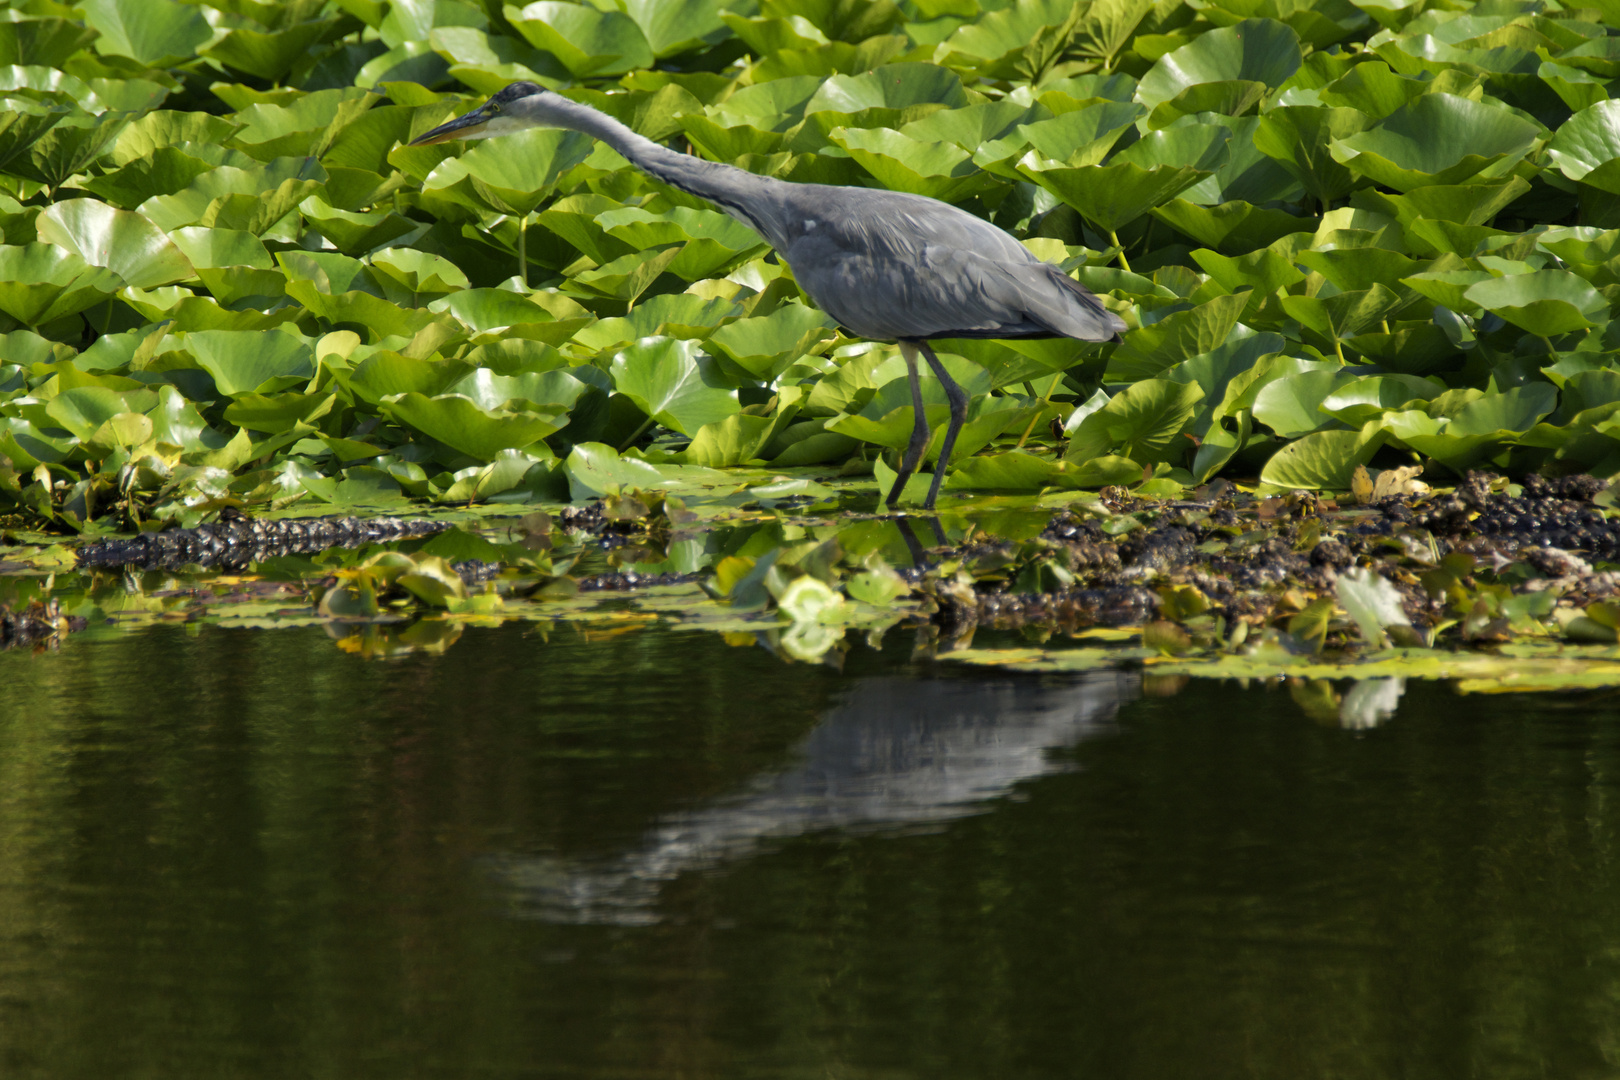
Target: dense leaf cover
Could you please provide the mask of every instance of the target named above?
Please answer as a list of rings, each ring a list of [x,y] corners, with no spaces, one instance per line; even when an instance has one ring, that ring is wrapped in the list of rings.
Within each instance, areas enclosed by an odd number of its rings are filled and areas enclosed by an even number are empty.
[[[476,0],[87,0],[79,6],[27,0],[0,11],[0,361],[0,508],[78,530],[200,518],[222,507],[396,507],[403,500],[523,503],[726,481],[739,466],[884,478],[912,423],[903,364],[892,345],[844,339],[751,230],[570,131],[416,148],[403,144],[516,78],[540,81],[692,153],[793,180],[888,187],[938,197],[995,221],[1103,297],[1132,327],[1119,344],[944,342],[945,363],[975,396],[946,490],[1036,491],[1131,483],[1162,496],[1223,474],[1282,489],[1348,489],[1358,465],[1428,464],[1432,480],[1490,464],[1514,473],[1620,472],[1620,323],[1620,103],[1608,95],[1620,68],[1620,7],[1520,0],[1015,0],[541,0],[523,7]],[[946,411],[938,383],[926,379],[931,419]]]

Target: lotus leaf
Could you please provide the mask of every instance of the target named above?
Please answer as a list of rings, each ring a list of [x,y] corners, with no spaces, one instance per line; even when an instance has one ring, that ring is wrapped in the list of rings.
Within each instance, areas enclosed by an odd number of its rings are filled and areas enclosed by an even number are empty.
[[[54,204],[39,215],[37,225],[40,240],[71,251],[91,265],[107,267],[128,284],[144,290],[194,277],[192,266],[182,251],[145,217],[89,199],[74,199]]]
[[[21,246],[0,246],[0,310],[25,325],[38,326],[87,309],[111,297],[124,283],[108,269],[91,266],[74,253],[52,244],[34,243]]]
[[[1322,209],[1346,194],[1357,182],[1347,168],[1336,160],[1332,147],[1373,125],[1373,119],[1356,109],[1298,106],[1285,106],[1272,109],[1261,118],[1254,132],[1255,147],[1293,174]]]
[[[1376,127],[1334,141],[1329,148],[1335,159],[1357,173],[1402,192],[1430,185],[1451,185],[1479,175],[1498,176],[1526,155],[1538,139],[1538,127],[1512,113],[1450,94],[1429,92],[1397,110]]]
[[[858,75],[835,75],[823,82],[804,104],[805,115],[823,111],[851,114],[874,108],[902,109],[909,106],[931,104],[957,107],[971,103],[958,77],[947,69],[928,64],[892,64]]]
[[[98,36],[95,30],[64,18],[47,17],[0,23],[0,65],[40,65],[48,67],[59,66]]]
[[[1140,106],[1115,102],[1102,102],[1088,107],[1063,113],[1050,119],[1017,126],[1017,141],[1003,140],[1014,144],[1006,156],[1024,144],[1032,146],[1045,156],[1063,164],[1078,166],[1101,164],[1121,136],[1141,114]],[[920,123],[943,124],[944,118],[958,115],[958,110],[938,114]]]
[[[1563,175],[1612,193],[1620,194],[1620,102],[1604,100],[1583,109],[1560,127],[1547,146],[1547,153]]]
[[[220,393],[233,397],[245,393],[272,393],[308,380],[314,373],[314,355],[310,343],[295,334],[213,330],[186,334],[184,345],[200,367],[211,375]]]
[[[1113,233],[1210,174],[1187,166],[1161,166],[1145,169],[1131,162],[1108,165],[1070,168],[1042,162],[1033,154],[1018,162],[1018,171],[1106,231]]]
[[[165,148],[178,148],[191,144],[218,145],[224,143],[241,125],[225,118],[203,113],[156,110],[132,121],[121,130],[112,151],[112,158],[121,167],[151,156],[155,151]]]
[[[271,162],[280,157],[320,156],[343,130],[379,100],[379,96],[362,89],[351,88],[342,90],[324,90],[304,95],[287,105],[257,104],[238,111],[234,119],[242,125],[233,135],[231,142],[257,160]]]
[[[998,183],[974,165],[970,154],[953,143],[938,142],[924,143],[890,129],[837,128],[831,134],[833,141],[842,147],[886,188],[940,199],[947,202],[959,202],[995,189]]]
[[[1542,270],[1531,273],[1512,275],[1479,282],[1468,287],[1464,295],[1469,302],[1493,312],[1530,333],[1548,337],[1592,326],[1597,320],[1607,320],[1609,304],[1606,298],[1579,276],[1564,270]]]
[[[478,209],[492,209],[505,213],[529,213],[543,202],[560,175],[585,160],[594,147],[591,139],[577,132],[537,129],[492,142],[482,143],[458,158],[448,158],[427,177],[424,188],[429,191],[442,191]]]
[[[80,5],[87,25],[100,33],[96,48],[102,53],[129,57],[146,66],[164,66],[184,62],[195,56],[199,47],[210,41],[214,33],[197,7],[172,0],[86,0]]]
[[[699,351],[694,342],[667,338],[647,338],[613,356],[610,367],[616,390],[634,402],[649,418],[690,437],[706,424],[723,420],[741,409],[735,389],[725,383],[712,359]]]
[[[1109,380],[1132,380],[1153,378],[1172,365],[1216,348],[1228,340],[1244,308],[1246,298],[1240,295],[1218,297],[1190,310],[1172,314],[1156,323],[1129,332],[1110,358],[1106,375]]]
[[[1343,383],[1319,403],[1319,408],[1347,424],[1357,428],[1389,411],[1400,411],[1416,402],[1417,407],[1444,392],[1445,386],[1438,382],[1406,375],[1363,376]]]
[[[655,56],[646,37],[633,18],[618,11],[600,11],[589,6],[545,0],[538,0],[520,9],[509,5],[504,9],[507,20],[533,45],[554,55],[575,76],[619,74],[634,69],[652,66]]]
[[[133,401],[127,396],[102,387],[84,386],[63,391],[46,403],[45,412],[55,424],[68,431],[83,441],[88,442],[107,424],[120,416],[143,412],[157,405],[157,395],[150,391],[135,391],[134,395],[148,400]],[[148,422],[148,434],[152,431]]]
[[[329,413],[337,401],[335,394],[316,391],[305,394],[292,393],[270,394],[245,393],[236,396],[224,414],[226,420],[243,428],[269,433],[287,432],[300,424],[307,424]]]
[[[1267,461],[1260,478],[1263,483],[1285,489],[1326,490],[1348,490],[1355,469],[1366,464],[1384,441],[1385,433],[1372,424],[1360,430],[1318,431],[1286,444]]]
[[[9,162],[6,170],[54,188],[59,187],[72,177],[82,171],[104,153],[130,119],[129,114],[108,112],[98,116],[67,116],[36,138],[23,155]]]
[[[389,417],[478,460],[490,460],[500,451],[527,447],[561,429],[567,423],[566,408],[559,405],[543,405],[517,410],[485,410],[466,396],[452,394],[428,397],[416,391],[385,399],[379,407]]]
[[[1084,420],[1073,432],[1064,459],[1079,465],[1113,452],[1142,464],[1176,460],[1192,447],[1192,443],[1180,436],[1188,429],[1204,390],[1196,383],[1180,383],[1165,379],[1147,379],[1134,383]]]
[[[1252,411],[1254,419],[1267,425],[1281,438],[1295,438],[1331,425],[1333,418],[1324,412],[1324,403],[1355,376],[1341,367],[1304,372],[1266,382],[1255,396]]]
[[[297,23],[283,29],[263,33],[243,25],[234,29],[202,51],[206,55],[235,69],[269,81],[277,81],[287,74],[313,47],[341,29],[341,22],[333,19]]]
[[[1229,27],[1210,30],[1188,44],[1161,57],[1142,78],[1136,98],[1151,109],[1174,98],[1191,88],[1205,84],[1239,81],[1257,83],[1263,88],[1282,85],[1300,67],[1302,56],[1298,35],[1288,26],[1270,19],[1249,19]]]

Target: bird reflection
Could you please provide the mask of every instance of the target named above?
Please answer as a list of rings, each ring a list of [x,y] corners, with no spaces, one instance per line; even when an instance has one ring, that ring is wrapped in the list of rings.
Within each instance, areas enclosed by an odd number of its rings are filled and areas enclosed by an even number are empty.
[[[859,680],[797,748],[793,767],[755,778],[744,789],[709,806],[659,817],[634,850],[594,860],[507,857],[494,863],[520,914],[556,922],[637,925],[659,921],[658,900],[662,885],[678,876],[749,856],[767,843],[821,830],[901,832],[979,813],[1020,783],[1073,767],[1051,753],[1109,728],[1119,706],[1137,695],[1140,677],[1110,670],[1070,681],[870,678]]]

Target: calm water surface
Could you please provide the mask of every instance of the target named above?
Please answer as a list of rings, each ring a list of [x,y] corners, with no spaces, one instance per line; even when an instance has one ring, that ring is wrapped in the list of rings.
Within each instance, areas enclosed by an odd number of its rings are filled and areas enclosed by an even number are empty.
[[[56,655],[0,655],[0,1077],[206,1077],[1198,1077],[1591,1077],[1620,1075],[1620,743],[1612,697],[1458,697],[1441,686],[1411,684],[1386,724],[1350,731],[1287,691],[1195,683],[1168,697],[1126,675],[1037,680],[910,660],[906,642],[851,653],[842,671],[784,662],[711,635],[654,630],[590,638],[514,625],[468,632],[444,654],[369,661],[337,649],[322,630],[161,629],[71,641]]]

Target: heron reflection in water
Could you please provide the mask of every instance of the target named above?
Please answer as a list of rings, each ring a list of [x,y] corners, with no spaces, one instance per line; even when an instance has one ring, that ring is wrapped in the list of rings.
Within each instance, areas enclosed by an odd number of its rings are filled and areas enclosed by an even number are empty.
[[[1107,730],[1120,705],[1136,697],[1140,676],[1108,671],[1057,684],[1031,679],[910,679],[879,677],[860,679],[796,748],[793,767],[757,777],[738,792],[709,806],[657,818],[634,850],[587,860],[510,857],[492,860],[496,876],[509,888],[518,912],[555,922],[637,925],[657,922],[660,889],[681,874],[714,868],[755,853],[765,844],[827,829],[871,833],[936,825],[983,812],[1021,783],[1073,767],[1051,753]]]
[[[893,508],[921,461],[930,437],[916,361],[920,352],[946,392],[950,417],[924,507],[932,510],[969,403],[967,394],[950,376],[928,342],[940,338],[1067,338],[1107,342],[1126,330],[1126,324],[1059,268],[1038,259],[1007,232],[958,208],[932,198],[878,189],[788,182],[682,154],[647,139],[611,117],[528,81],[507,85],[477,109],[420,135],[411,145],[500,136],[538,127],[564,128],[596,137],[654,179],[709,201],[761,234],[790,265],[797,283],[817,305],[856,337],[897,341],[907,366],[914,416],[913,431],[886,503]]]

